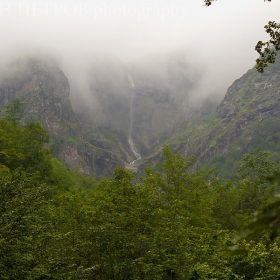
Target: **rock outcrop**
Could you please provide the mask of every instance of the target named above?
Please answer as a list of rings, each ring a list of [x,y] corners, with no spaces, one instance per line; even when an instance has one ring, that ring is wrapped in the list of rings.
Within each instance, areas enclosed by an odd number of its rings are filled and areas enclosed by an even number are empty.
[[[19,59],[8,65],[1,74],[0,83],[0,109],[2,110],[17,97],[24,103],[23,107],[24,111],[21,121],[23,125],[28,122],[33,121],[40,122],[42,126],[46,129],[54,146],[54,155],[72,169],[78,166],[84,174],[92,175],[98,178],[110,175],[116,166],[124,166],[122,161],[123,153],[117,142],[101,134],[101,133],[88,128],[80,122],[72,108],[70,100],[70,89],[67,77],[63,73],[56,61],[48,57],[27,57]]]
[[[180,152],[187,157],[194,155],[196,156],[196,169],[204,166],[208,168],[216,167],[218,172],[226,174],[226,177],[233,176],[239,160],[243,154],[253,151],[255,149],[270,151],[272,159],[278,162],[280,161],[280,61],[278,60],[275,64],[266,69],[264,74],[259,74],[255,69],[251,69],[239,79],[234,82],[228,89],[226,94],[213,115],[202,120],[196,119],[191,119],[184,124],[171,138],[166,141],[174,152]],[[152,163],[155,159],[159,159],[160,150],[158,147],[158,153],[155,152],[146,162]]]

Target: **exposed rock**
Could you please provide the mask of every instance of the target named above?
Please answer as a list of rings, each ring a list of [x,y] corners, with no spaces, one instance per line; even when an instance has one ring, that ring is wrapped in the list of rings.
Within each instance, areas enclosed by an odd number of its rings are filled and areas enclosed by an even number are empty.
[[[172,150],[175,152],[179,151],[187,157],[194,155],[196,156],[197,168],[207,164],[207,167],[212,167],[219,162],[219,158],[223,160],[221,169],[230,168],[233,176],[234,172],[234,166],[229,165],[233,157],[236,159],[256,148],[270,150],[273,154],[275,160],[280,162],[280,148],[279,144],[280,140],[280,62],[279,59],[276,63],[265,70],[265,74],[259,74],[254,69],[250,70],[244,75],[233,83],[228,89],[226,94],[211,119],[204,119],[203,121],[191,122],[187,122],[183,129],[176,132],[168,141]],[[155,155],[150,158],[150,164],[157,156]]]
[[[84,174],[93,175],[97,178],[111,174],[116,166],[124,166],[122,162],[120,154],[122,153],[120,147],[110,139],[102,136],[98,133],[86,128],[78,119],[73,111],[69,97],[70,91],[68,80],[55,61],[47,57],[29,57],[12,63],[1,76],[0,83],[0,109],[3,109],[16,98],[24,102],[24,113],[22,119],[23,124],[32,121],[40,122],[50,135],[51,141],[54,145],[54,155],[64,162],[71,170],[79,165]]]

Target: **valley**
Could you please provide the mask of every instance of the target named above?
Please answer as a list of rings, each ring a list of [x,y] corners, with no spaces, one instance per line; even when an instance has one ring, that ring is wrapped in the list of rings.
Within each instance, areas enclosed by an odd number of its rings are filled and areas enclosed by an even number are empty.
[[[0,280],[254,280],[280,279],[280,46],[279,1],[210,0],[172,1],[78,1],[49,3],[8,1],[0,3],[1,36],[0,69]]]
[[[164,143],[168,144],[173,152],[179,152],[187,158],[196,155],[196,167],[216,168],[217,175],[223,178],[232,178],[238,162],[243,155],[256,149],[270,151],[272,160],[279,161],[279,147],[278,143],[280,110],[279,111],[280,69],[279,62],[269,67],[266,73],[262,75],[251,69],[231,85],[222,101],[208,97],[197,104],[191,104],[192,92],[196,85],[188,74],[187,58],[183,56],[169,56],[158,58],[152,68],[146,63],[126,65],[117,60],[94,60],[84,80],[88,83],[89,92],[86,98],[82,92],[71,93],[70,83],[56,61],[48,56],[39,58],[31,56],[12,61],[1,76],[0,85],[0,102],[2,110],[17,97],[24,103],[24,111],[21,122],[39,121],[48,132],[54,145],[53,155],[63,161],[71,170],[78,166],[84,173],[99,178],[110,175],[116,166],[124,167],[135,172],[143,172],[144,166],[160,159],[161,149]]]

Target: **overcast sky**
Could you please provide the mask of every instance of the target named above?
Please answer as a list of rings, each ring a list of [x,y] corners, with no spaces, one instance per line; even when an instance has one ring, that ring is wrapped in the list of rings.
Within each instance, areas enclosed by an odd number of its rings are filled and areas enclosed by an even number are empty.
[[[0,1],[0,24],[2,56],[6,56],[13,51],[41,49],[54,52],[62,56],[64,62],[70,59],[74,62],[93,53],[99,53],[115,56],[127,62],[138,59],[147,55],[183,50],[189,55],[191,63],[198,65],[207,73],[203,82],[203,90],[222,92],[237,78],[254,66],[254,62],[257,57],[254,47],[258,40],[266,40],[267,36],[262,27],[270,20],[280,21],[280,1],[265,2],[261,0],[218,0],[209,7],[203,6],[203,0],[176,0],[172,1],[162,0],[107,0],[85,1]]]

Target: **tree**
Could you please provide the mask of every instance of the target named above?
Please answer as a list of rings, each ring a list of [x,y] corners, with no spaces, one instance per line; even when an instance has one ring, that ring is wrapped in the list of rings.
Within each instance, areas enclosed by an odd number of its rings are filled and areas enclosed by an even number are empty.
[[[1,199],[0,206],[0,279],[41,279],[40,277],[47,274],[48,270],[48,266],[47,241],[50,229],[48,215],[46,211],[50,202],[46,198],[50,190],[46,185],[38,180],[38,176],[35,174],[30,175],[25,173],[21,167],[14,171],[3,165],[0,165],[0,195]]]
[[[252,152],[248,154],[243,155],[242,159],[241,160],[242,163],[240,167],[239,166],[238,174],[241,178],[242,179],[250,179],[251,181],[258,180],[260,184],[268,184],[268,182],[266,178],[275,171],[277,170],[277,168],[275,162],[272,162],[267,159],[269,155],[269,153],[267,152],[263,152],[257,149]]]
[[[258,239],[260,239],[260,233],[264,230],[269,232],[269,243],[271,243],[275,238],[279,236],[280,232],[280,202],[279,195],[276,195],[276,200],[273,201],[263,206],[256,211],[255,214],[254,220],[245,227],[239,234],[236,239],[237,242],[243,239],[247,239],[255,235],[259,235]],[[275,171],[273,175],[267,177],[271,184],[277,185],[279,191],[280,179],[280,172]],[[235,251],[239,247],[234,248]]]
[[[4,114],[5,118],[13,121],[17,122],[21,119],[23,112],[23,104],[25,104],[18,99],[16,99],[10,104],[9,104],[4,112]]]
[[[264,42],[260,41],[256,44],[255,49],[258,53],[260,55],[259,57],[256,61],[256,65],[255,67],[258,72],[262,73],[264,72],[264,68],[268,66],[268,63],[274,63],[276,59],[277,53],[280,49],[280,24],[275,22],[276,21],[269,21],[267,25],[263,26],[268,34],[269,34],[270,38],[271,39],[266,42]],[[205,6],[209,7],[215,0],[204,0]],[[271,0],[263,0],[266,1],[271,2]]]
[[[52,147],[46,149],[46,145],[49,144],[49,136],[39,123],[31,122],[24,127],[21,126],[19,122],[23,111],[22,108],[23,103],[16,98],[6,109],[4,112],[4,118],[0,119],[0,163],[6,166],[12,170],[22,167],[24,171],[31,174],[37,172],[43,177],[49,176],[51,169],[51,159]]]

